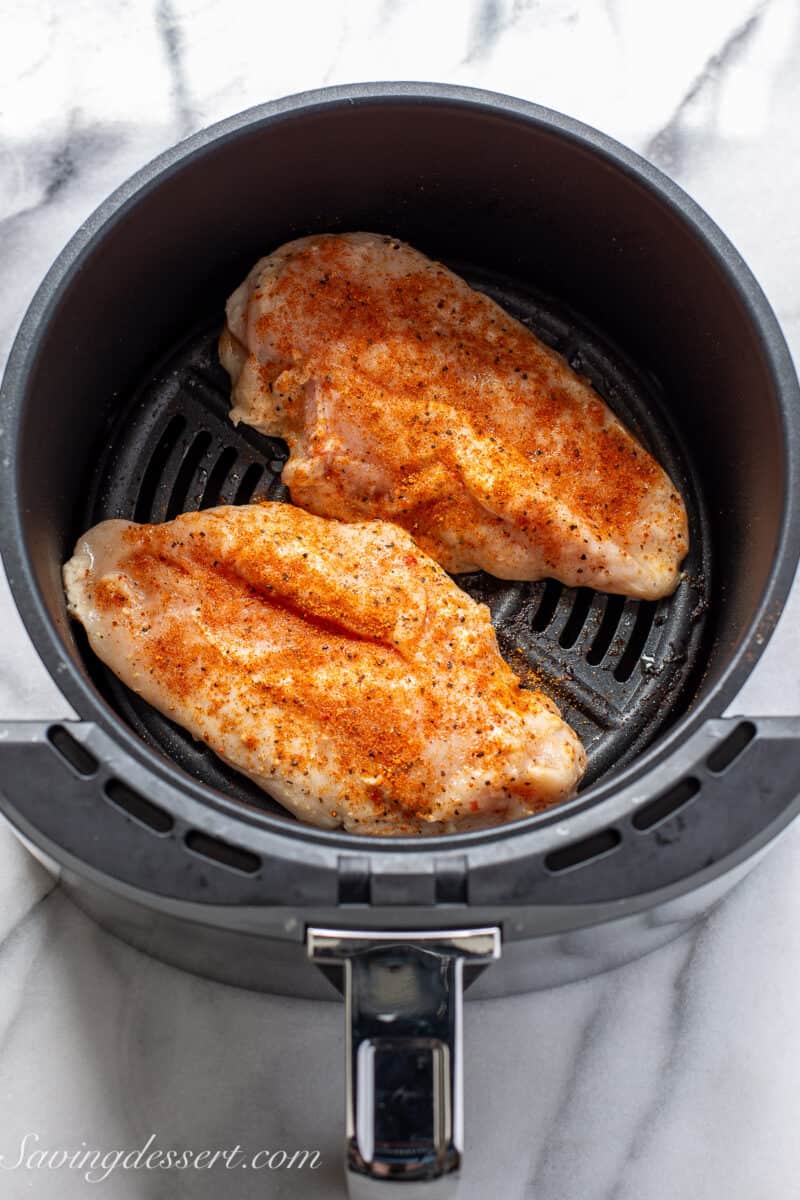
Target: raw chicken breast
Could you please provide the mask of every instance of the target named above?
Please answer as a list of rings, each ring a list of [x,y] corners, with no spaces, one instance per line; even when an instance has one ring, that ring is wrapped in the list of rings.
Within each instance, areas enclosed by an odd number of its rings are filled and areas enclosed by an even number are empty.
[[[585,767],[585,755],[579,740],[547,697],[524,689],[499,654],[487,608],[463,593],[402,529],[384,522],[345,524],[313,516],[291,505],[264,503],[187,514],[159,526],[108,520],[86,533],[63,572],[70,611],[85,627],[93,650],[129,686],[306,822],[364,833],[397,834],[440,833],[517,819],[572,796]]]
[[[552,576],[564,583],[653,599],[673,592],[688,545],[685,507],[672,481],[612,413],[589,384],[517,321],[454,274],[401,242],[375,233],[312,236],[288,243],[258,263],[229,301],[219,353],[233,383],[232,419],[288,441],[291,453],[282,475],[294,502],[313,512],[346,520],[380,517],[404,526],[429,555],[454,574],[481,568],[501,578],[531,580]]]

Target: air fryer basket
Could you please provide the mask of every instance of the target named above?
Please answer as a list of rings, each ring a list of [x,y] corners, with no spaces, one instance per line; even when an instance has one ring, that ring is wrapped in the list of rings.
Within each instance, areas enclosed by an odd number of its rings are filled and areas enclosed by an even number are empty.
[[[716,898],[794,815],[799,788],[797,719],[724,718],[779,617],[797,562],[798,387],[785,344],[759,287],[725,237],[681,191],[648,165],[593,130],[524,102],[464,89],[398,84],[333,89],[267,105],[196,136],[154,162],[104,204],[72,241],[37,294],[15,345],[3,384],[1,548],[17,604],[42,658],[79,716],[75,722],[10,724],[0,729],[2,810],[29,844],[60,870],[82,905],[129,940],[186,966],[239,983],[310,992],[324,984],[305,952],[348,993],[353,1016],[351,1088],[351,1168],[359,1175],[445,1176],[459,1161],[458,1001],[462,969],[471,977],[503,951],[488,975],[507,989],[575,977],[652,948]],[[667,467],[688,502],[692,548],[676,595],[655,605],[542,584],[508,584],[477,573],[458,582],[491,608],[503,653],[525,680],[550,690],[587,745],[591,767],[579,796],[567,805],[500,829],[429,839],[377,839],[304,827],[127,690],[96,660],[66,616],[59,569],[84,527],[109,515],[156,521],[211,504],[280,496],[285,446],[227,421],[227,381],[214,353],[225,298],[256,258],[286,239],[316,230],[388,231],[453,266],[566,355]],[[389,1128],[365,1130],[363,1112],[402,1085],[418,1100]],[[375,994],[393,998],[395,1042],[383,1044],[376,1032]],[[431,1089],[456,1107],[421,1135]],[[417,1000],[403,1010],[398,978]]]
[[[528,584],[500,581],[482,572],[456,579],[474,598],[489,604],[502,650],[518,675],[558,699],[565,719],[579,732],[590,757],[584,788],[608,771],[619,768],[681,713],[701,665],[709,595],[713,594],[708,523],[702,506],[701,480],[683,449],[655,379],[640,372],[592,328],[547,296],[457,263],[456,268],[566,356],[574,368],[585,375],[677,480],[690,512],[691,551],[684,565],[684,581],[674,595],[658,602],[637,601],[548,582]],[[106,517],[161,522],[187,511],[259,499],[290,499],[279,478],[288,453],[285,443],[229,421],[230,381],[217,355],[220,305],[210,319],[148,369],[92,463],[84,486],[88,500],[74,527],[75,536]],[[75,630],[84,660],[100,691],[140,736],[202,781],[259,808],[280,814],[284,811],[260,790],[130,691],[92,655],[81,632]]]

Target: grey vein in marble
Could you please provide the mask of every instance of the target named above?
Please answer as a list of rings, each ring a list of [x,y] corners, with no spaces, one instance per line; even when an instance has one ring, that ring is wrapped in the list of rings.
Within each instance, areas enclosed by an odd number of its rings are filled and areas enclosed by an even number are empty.
[[[764,0],[747,19],[728,36],[720,49],[711,55],[700,73],[690,86],[668,121],[648,142],[644,148],[644,155],[666,170],[677,171],[682,167],[681,156],[683,119],[686,112],[707,87],[716,85],[726,69],[739,57],[761,22],[765,10],[770,0]]]
[[[627,1144],[617,1180],[609,1192],[607,1200],[628,1200],[630,1193],[628,1186],[628,1170],[632,1164],[638,1164],[645,1159],[647,1147],[660,1112],[668,1096],[679,1080],[676,1064],[680,1063],[681,1039],[687,1016],[688,992],[692,977],[692,970],[703,941],[704,928],[701,926],[680,940],[684,957],[668,994],[669,1002],[661,1062],[654,1074],[652,1091],[647,1103],[643,1105]]]
[[[571,1069],[564,1082],[560,1099],[547,1125],[541,1129],[541,1150],[534,1162],[528,1189],[530,1195],[545,1200],[551,1179],[560,1177],[558,1165],[561,1156],[570,1139],[569,1124],[576,1102],[581,1081],[585,1076],[590,1055],[600,1037],[607,1031],[610,1015],[610,1001],[607,989],[599,990],[598,1002],[583,1023],[574,1052],[571,1056]]]
[[[183,61],[183,36],[172,0],[158,0],[155,12],[157,27],[164,46],[164,50],[172,81],[171,94],[175,105],[177,126],[183,136],[188,135],[196,125],[186,79]]]

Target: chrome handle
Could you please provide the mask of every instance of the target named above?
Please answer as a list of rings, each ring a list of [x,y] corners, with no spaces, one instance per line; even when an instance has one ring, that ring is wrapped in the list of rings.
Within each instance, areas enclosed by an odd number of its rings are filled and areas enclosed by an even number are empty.
[[[417,1183],[414,1196],[454,1196],[463,1148],[462,1002],[464,963],[481,967],[500,956],[500,930],[496,927],[442,932],[362,932],[312,928],[306,933],[309,958],[320,966],[341,966],[346,1007],[346,1062],[347,1068],[346,1169],[351,1200],[369,1200],[390,1195],[399,1184]]]

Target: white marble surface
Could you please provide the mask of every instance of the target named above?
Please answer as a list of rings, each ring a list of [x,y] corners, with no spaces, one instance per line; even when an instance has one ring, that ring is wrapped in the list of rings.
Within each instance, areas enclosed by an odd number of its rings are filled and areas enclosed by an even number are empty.
[[[800,189],[800,17],[797,0],[670,0],[281,0],[154,0],[52,0],[23,6],[0,1],[0,357],[4,358],[27,302],[52,258],[90,210],[134,169],[191,130],[254,103],[308,87],[364,79],[436,79],[480,85],[534,99],[593,123],[652,158],[690,191],[733,238],[765,286],[796,354],[800,351],[800,232],[796,197]],[[795,1017],[800,976],[800,831],[794,830],[696,934],[613,974],[551,992],[466,1007],[469,1172],[464,1195],[559,1200],[768,1200],[797,1194],[800,1048]],[[66,1169],[0,1172],[0,1196],[74,1200],[102,1190],[115,1199],[338,1195],[343,1014],[335,1007],[251,995],[193,978],[143,957],[92,926],[3,829],[0,838],[0,1152],[13,1164],[22,1136],[35,1131],[48,1148],[137,1148],[155,1131],[162,1147],[318,1147],[324,1164],[316,1174],[117,1171],[102,1185]],[[0,590],[0,717],[50,717],[68,711],[28,644],[5,592]],[[749,712],[800,712],[798,592],[739,706]]]

